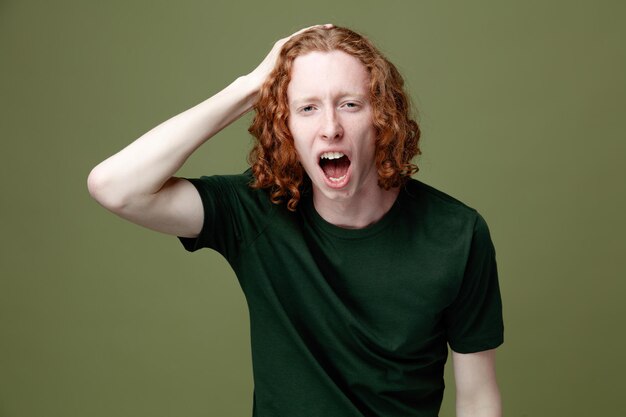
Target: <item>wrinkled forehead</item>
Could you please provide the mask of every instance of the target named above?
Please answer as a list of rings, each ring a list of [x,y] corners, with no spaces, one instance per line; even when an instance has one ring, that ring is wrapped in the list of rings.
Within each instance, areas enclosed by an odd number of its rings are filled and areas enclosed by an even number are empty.
[[[291,70],[291,79],[287,89],[289,102],[300,100],[310,97],[319,99],[330,98],[342,94],[354,94],[369,96],[369,82],[370,76],[366,67],[356,58],[342,51],[336,50],[328,52],[314,51],[301,55],[294,59]]]

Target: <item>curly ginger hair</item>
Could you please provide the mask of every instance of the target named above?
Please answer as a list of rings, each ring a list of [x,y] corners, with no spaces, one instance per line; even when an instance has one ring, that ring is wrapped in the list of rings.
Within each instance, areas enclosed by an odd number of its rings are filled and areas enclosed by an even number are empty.
[[[416,164],[411,163],[412,158],[422,153],[419,147],[420,130],[417,122],[411,118],[409,100],[403,88],[404,80],[394,65],[383,56],[370,41],[361,35],[346,28],[334,27],[330,29],[314,28],[293,37],[283,46],[274,69],[262,87],[254,107],[255,116],[248,130],[256,139],[248,158],[254,177],[251,187],[255,189],[269,189],[271,201],[277,204],[286,201],[288,210],[294,211],[300,199],[303,185],[308,178],[299,160],[288,125],[289,112],[287,92],[294,60],[299,56],[315,51],[328,52],[336,50],[342,51],[358,59],[366,68],[370,76],[369,96],[373,111],[372,121],[376,132],[375,159],[378,175],[378,185],[386,190],[403,185],[408,178],[419,170]]]

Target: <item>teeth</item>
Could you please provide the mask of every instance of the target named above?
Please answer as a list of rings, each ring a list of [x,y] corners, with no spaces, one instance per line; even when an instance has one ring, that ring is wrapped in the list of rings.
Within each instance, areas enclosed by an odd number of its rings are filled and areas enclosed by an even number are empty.
[[[334,159],[338,159],[344,156],[344,154],[340,152],[326,152],[321,155],[322,160],[323,159],[327,159],[331,160]]]
[[[345,173],[344,175],[338,178],[330,177],[329,178],[330,180],[334,182],[338,182],[342,180],[346,177]]]

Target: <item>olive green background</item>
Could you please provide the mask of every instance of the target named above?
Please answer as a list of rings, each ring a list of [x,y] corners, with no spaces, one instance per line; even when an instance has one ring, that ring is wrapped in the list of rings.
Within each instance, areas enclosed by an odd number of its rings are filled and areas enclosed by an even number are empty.
[[[91,168],[157,124],[207,98],[257,65],[277,40],[302,27],[327,22],[348,26],[370,37],[403,72],[423,129],[419,178],[478,209],[488,221],[496,248],[505,313],[505,343],[498,351],[498,374],[506,416],[624,416],[626,408],[623,398],[626,342],[624,319],[626,207],[624,117],[626,106],[626,3],[619,1],[314,1],[225,2],[221,1],[34,1],[0,0],[0,154],[2,171],[0,294],[0,417],[250,416],[252,385],[247,308],[237,281],[225,261],[209,250],[188,254],[175,238],[129,224],[100,207],[88,194],[86,181]],[[248,114],[200,148],[177,175],[188,176],[242,172],[250,143]],[[448,386],[441,416],[454,416],[454,383],[448,367]]]

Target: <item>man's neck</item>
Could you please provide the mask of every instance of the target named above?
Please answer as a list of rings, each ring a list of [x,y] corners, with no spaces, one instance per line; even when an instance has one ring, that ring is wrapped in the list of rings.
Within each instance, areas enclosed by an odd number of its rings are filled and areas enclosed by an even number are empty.
[[[313,201],[315,209],[322,218],[328,222],[336,226],[349,229],[360,229],[378,222],[391,208],[397,199],[399,192],[399,188],[393,188],[388,191],[376,186],[370,194],[366,196],[355,196],[352,198],[344,200],[330,200],[320,193],[313,192]]]

